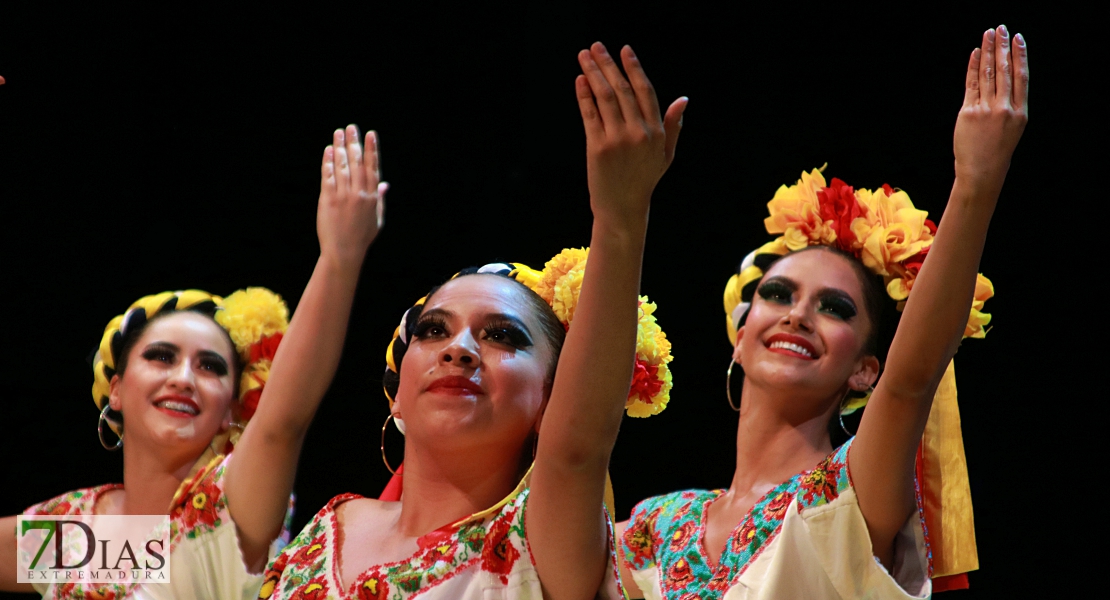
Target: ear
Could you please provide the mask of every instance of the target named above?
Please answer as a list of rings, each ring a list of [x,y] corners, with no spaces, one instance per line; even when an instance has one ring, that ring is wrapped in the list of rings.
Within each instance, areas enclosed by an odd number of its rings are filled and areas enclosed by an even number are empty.
[[[855,372],[849,379],[849,387],[856,391],[864,391],[870,388],[875,382],[879,375],[880,365],[876,356],[865,356],[860,361]]]
[[[112,410],[120,413],[122,409],[122,401],[120,395],[119,387],[121,383],[121,379],[118,374],[113,376],[110,382],[109,404]]]
[[[745,327],[743,326],[737,330],[736,343],[734,347],[733,358],[734,362],[742,365],[741,354],[741,345],[744,335]]]
[[[236,419],[238,412],[238,401],[233,400],[229,405],[220,426],[219,433],[226,433],[231,427],[231,423]]]

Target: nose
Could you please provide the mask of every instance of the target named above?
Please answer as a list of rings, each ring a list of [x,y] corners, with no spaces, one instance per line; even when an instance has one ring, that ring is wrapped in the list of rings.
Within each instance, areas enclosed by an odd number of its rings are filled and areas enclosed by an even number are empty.
[[[783,318],[783,324],[808,332],[813,332],[812,309],[813,308],[809,302],[795,302]]]
[[[168,375],[167,386],[184,391],[192,391],[195,383],[191,359],[185,359],[178,362],[170,371]]]
[[[478,342],[467,328],[456,335],[444,349],[441,355],[441,362],[467,368],[478,368],[480,361]]]

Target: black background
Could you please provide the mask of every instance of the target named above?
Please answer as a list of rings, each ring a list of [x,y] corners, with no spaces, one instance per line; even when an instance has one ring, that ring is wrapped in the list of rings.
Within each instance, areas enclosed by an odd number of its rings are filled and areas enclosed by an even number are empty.
[[[0,162],[3,226],[4,365],[2,515],[68,490],[121,479],[122,457],[100,449],[87,359],[107,321],[146,293],[194,287],[224,294],[248,285],[269,286],[295,305],[318,255],[314,220],[321,152],[334,129],[351,122],[380,132],[385,177],[391,184],[386,228],[368,253],[342,363],[305,443],[297,483],[296,532],[326,500],[343,491],[376,496],[389,478],[377,451],[387,404],[380,387],[384,350],[405,307],[463,266],[510,259],[538,267],[561,248],[590,242],[582,126],[574,98],[575,54],[594,40],[634,46],[665,104],[682,94],[691,98],[675,163],[655,193],[641,289],[660,305],[656,316],[674,344],[674,389],[668,410],[649,420],[626,419],[611,465],[620,519],[641,498],[681,488],[728,486],[734,464],[735,417],[722,392],[729,351],[721,305],[723,286],[742,256],[770,238],[761,225],[776,187],[828,161],[826,174],[869,189],[890,182],[939,219],[952,182],[951,138],[968,57],[985,28],[1004,22],[1029,41],[1033,78],[1031,122],[1014,158],[980,269],[997,285],[988,339],[965,342],[956,366],[982,565],[964,599],[1058,591],[1082,579],[1080,531],[1092,531],[1099,509],[1083,461],[1104,393],[1088,392],[1083,358],[1100,355],[1099,256],[1082,248],[1101,235],[1104,189],[1083,145],[1098,138],[1104,109],[1090,93],[1100,34],[1083,14],[1007,7],[856,10],[794,7],[711,10],[684,3],[672,6],[508,10],[381,6],[349,11],[323,4],[287,13],[145,12],[0,11]],[[389,439],[394,463],[400,459],[400,435]]]

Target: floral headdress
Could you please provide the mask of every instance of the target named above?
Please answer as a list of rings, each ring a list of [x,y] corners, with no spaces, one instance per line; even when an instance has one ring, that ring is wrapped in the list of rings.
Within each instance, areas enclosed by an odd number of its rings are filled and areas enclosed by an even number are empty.
[[[639,300],[636,355],[633,378],[626,403],[626,413],[634,417],[648,417],[664,410],[669,400],[672,380],[669,364],[672,359],[670,342],[659,326],[654,315],[657,306],[642,295]],[[546,263],[541,272],[519,263],[495,263],[460,272],[452,278],[471,273],[496,274],[514,279],[535,292],[551,306],[556,316],[567,330],[571,327],[578,302],[589,251],[589,248],[564,250]],[[410,319],[413,308],[420,307],[425,303],[425,296],[404,314],[386,353],[387,370],[385,392],[391,407],[394,399],[390,381],[395,381],[404,355],[416,325],[415,319]]]
[[[265,288],[253,287],[234,292],[225,299],[199,290],[167,292],[144,297],[133,303],[125,313],[112,319],[106,327],[99,347],[93,359],[94,380],[92,394],[98,409],[104,409],[108,404],[111,380],[116,370],[127,334],[143,327],[147,321],[166,311],[192,311],[208,315],[227,331],[235,347],[242,369],[239,392],[241,424],[245,424],[254,414],[263,388],[269,376],[270,367],[280,341],[288,326],[288,308],[280,296]],[[108,423],[115,432],[120,433],[119,415],[109,415]],[[238,432],[233,430],[223,449],[228,452],[238,437]]]
[[[887,293],[901,312],[914,286],[917,275],[933,243],[937,228],[925,211],[915,208],[907,193],[885,184],[876,190],[856,189],[835,178],[827,185],[820,168],[802,174],[796,185],[780,187],[768,205],[769,215],[764,221],[767,232],[780,236],[747,255],[726,286],[724,300],[728,334],[733,344],[766,269],[780,256],[812,246],[834,247],[855,257],[869,270],[884,279]],[[954,367],[950,363],[937,390],[919,450],[917,465],[918,503],[925,529],[934,591],[967,587],[965,573],[978,568],[971,501],[956,394]],[[978,273],[973,302],[963,337],[984,338],[992,316],[982,312],[985,301],[995,295],[992,282]],[[849,399],[840,409],[843,415],[864,407],[870,392]]]

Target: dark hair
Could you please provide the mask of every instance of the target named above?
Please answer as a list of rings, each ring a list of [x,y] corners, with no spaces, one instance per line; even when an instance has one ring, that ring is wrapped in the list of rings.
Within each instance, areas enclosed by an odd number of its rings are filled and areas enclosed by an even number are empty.
[[[122,378],[128,365],[130,353],[148,327],[153,323],[166,317],[185,312],[189,312],[205,316],[215,324],[229,344],[232,356],[230,363],[234,381],[233,397],[237,399],[239,391],[239,377],[243,367],[235,345],[227,331],[215,321],[214,312],[214,304],[205,302],[186,309],[162,309],[151,317],[145,317],[145,313],[142,321],[138,321],[135,315],[128,319],[126,330],[122,335],[118,343],[113,343],[113,351],[116,361],[114,373]],[[121,412],[109,408],[106,417],[123,424],[123,416]]]
[[[510,281],[520,289],[529,308],[540,324],[541,332],[551,351],[551,356],[544,387],[549,391],[553,383],[558,361],[566,335],[566,329],[558,318],[549,304],[532,289],[513,278],[495,273],[478,273],[476,268],[464,270],[448,281],[434,287],[426,294],[424,303],[411,308],[405,320],[409,341],[424,307],[430,303],[434,295],[447,283],[464,276],[483,275],[498,277]],[[395,357],[396,372],[387,369],[383,377],[383,385],[389,397],[395,399],[399,387],[401,360]]]
[[[762,268],[764,273],[769,272],[772,265],[785,258],[803,252],[821,250],[844,258],[852,267],[861,285],[864,296],[864,305],[870,327],[863,349],[867,355],[875,356],[880,364],[880,373],[898,325],[900,316],[896,304],[887,294],[885,283],[882,277],[873,273],[855,256],[838,248],[821,245],[814,245],[777,257]],[[842,430],[839,412],[833,416],[828,425],[828,431],[834,447],[838,446],[848,440],[848,434]],[[853,424],[857,426],[864,409],[860,409],[845,419],[845,426],[851,428]],[[850,390],[849,396],[861,399],[866,393]],[[738,327],[746,323],[747,313],[739,321]]]

